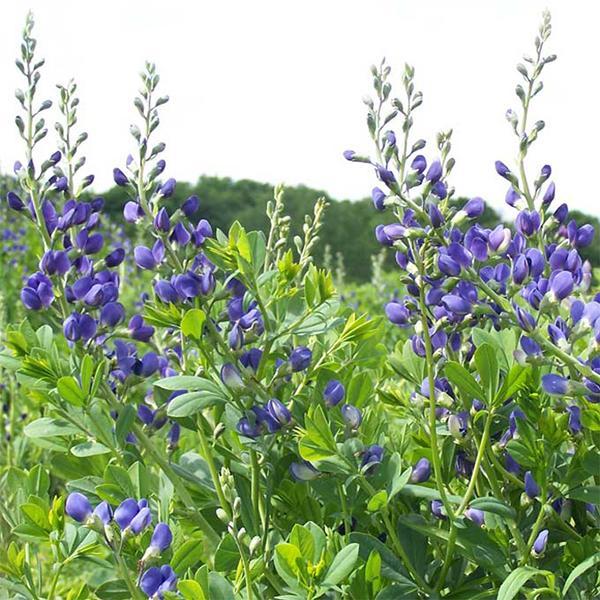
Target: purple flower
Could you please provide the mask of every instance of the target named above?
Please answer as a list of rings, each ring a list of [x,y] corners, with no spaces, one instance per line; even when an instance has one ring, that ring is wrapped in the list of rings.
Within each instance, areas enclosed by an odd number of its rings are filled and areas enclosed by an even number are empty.
[[[360,425],[362,421],[362,413],[358,408],[353,405],[348,404],[344,404],[341,409],[341,413],[342,417],[345,422],[351,429],[356,430]]]
[[[27,279],[26,286],[22,289],[20,297],[26,308],[30,310],[40,310],[43,308],[48,308],[54,300],[54,295],[52,283],[48,277],[39,271]]]
[[[569,416],[568,419],[568,425],[571,433],[576,434],[580,433],[582,430],[582,426],[580,418],[581,412],[579,406],[575,405],[571,405],[566,408]]]
[[[113,516],[114,520],[122,531],[126,529],[131,523],[131,522],[140,510],[138,503],[134,498],[126,498],[116,509]]]
[[[124,217],[127,222],[132,223],[136,223],[142,219],[144,215],[144,211],[138,203],[132,201],[128,201],[125,205],[123,211]]]
[[[567,378],[554,374],[547,374],[542,376],[542,386],[545,392],[551,395],[557,395],[559,396],[567,394],[570,386]]]
[[[546,207],[550,205],[553,200],[555,196],[555,192],[556,190],[555,185],[552,181],[548,186],[543,196],[542,203],[543,206]]]
[[[120,302],[109,302],[102,307],[100,315],[100,323],[109,327],[114,327],[124,321],[125,317],[125,308]]]
[[[176,181],[174,178],[170,178],[161,186],[159,192],[163,198],[168,198],[174,193],[176,185]]]
[[[153,532],[148,549],[152,548],[153,550],[152,555],[157,556],[164,551],[171,545],[173,537],[169,526],[165,523],[162,522],[157,524]]]
[[[85,523],[92,514],[92,507],[86,496],[78,492],[72,492],[67,498],[65,505],[65,512],[73,519],[81,523]]]
[[[498,160],[499,161],[495,161],[495,168],[497,173],[502,177],[510,181],[512,177],[512,174],[509,168],[502,162]]]
[[[385,311],[386,315],[390,321],[392,323],[399,326],[405,326],[409,324],[410,311],[402,304],[396,301],[392,301],[385,305]]]
[[[593,226],[589,224],[585,224],[577,230],[577,232],[574,244],[576,248],[583,248],[588,246],[592,243],[594,236],[595,231]]]
[[[441,179],[443,172],[441,162],[438,160],[434,160],[431,164],[425,176],[426,180],[431,181],[429,182],[435,183]]]
[[[539,486],[532,475],[531,471],[527,471],[524,476],[525,492],[528,497],[532,499],[536,498],[540,495],[541,491]]]
[[[440,254],[438,258],[438,267],[440,271],[446,275],[451,276],[459,276],[461,268],[459,264],[452,258],[447,254]]]
[[[170,225],[171,225],[169,216],[167,211],[163,206],[158,212],[153,222],[155,228],[159,231],[164,232],[168,232],[170,229]]]
[[[243,381],[237,368],[233,364],[229,363],[224,363],[221,368],[220,376],[223,383],[232,389],[242,389],[244,385]]]
[[[312,353],[310,349],[304,346],[300,346],[293,349],[290,355],[289,361],[291,368],[293,372],[298,372],[307,369],[310,365],[312,357]]]
[[[555,301],[561,301],[572,293],[574,286],[574,282],[572,273],[568,271],[554,271],[550,278],[550,289],[552,296]]]
[[[540,531],[534,542],[532,550],[532,554],[537,557],[543,554],[546,548],[549,532],[546,528],[545,530]]]
[[[177,292],[171,283],[165,280],[158,280],[154,285],[154,290],[157,297],[164,303],[176,303],[179,298]]]
[[[427,163],[426,158],[422,155],[416,155],[410,165],[411,169],[418,172],[420,174],[424,172],[427,167]]]
[[[337,405],[344,399],[345,395],[345,389],[343,385],[340,381],[336,380],[330,380],[326,385],[323,392],[323,396],[325,403],[328,407],[332,407]]]
[[[485,209],[485,203],[483,199],[479,197],[476,197],[469,200],[465,205],[462,210],[466,213],[469,218],[476,218],[482,215]]]
[[[270,416],[282,426],[288,425],[291,421],[292,416],[288,408],[279,400],[275,398],[273,398],[268,401],[267,406],[267,410]]]
[[[376,187],[372,191],[372,199],[374,207],[378,210],[381,211],[385,209],[385,203],[386,195],[380,188]]]
[[[112,268],[117,266],[121,264],[124,259],[125,255],[125,250],[122,248],[117,248],[112,252],[105,257],[105,263],[107,267]]]
[[[467,518],[480,527],[484,525],[485,519],[484,512],[478,509],[472,508],[467,508],[464,513]]]
[[[129,182],[128,178],[127,177],[123,172],[122,170],[118,168],[114,168],[113,171],[113,178],[117,186],[126,186]]]
[[[255,418],[252,422],[248,417],[242,417],[238,422],[236,426],[239,433],[244,436],[249,438],[254,439],[260,436],[262,432],[262,428]]]
[[[409,480],[413,483],[423,483],[429,480],[431,473],[431,465],[428,459],[423,457],[413,466],[411,475]]]
[[[113,515],[112,507],[105,501],[104,501],[97,505],[93,512],[93,516],[100,520],[104,524],[106,525],[111,522]]]
[[[142,574],[139,584],[140,589],[150,598],[162,598],[165,592],[175,591],[177,587],[177,577],[172,568],[168,565],[164,565],[160,567],[151,567]]]
[[[301,462],[295,462],[291,463],[290,468],[290,473],[293,478],[297,481],[310,481],[315,479],[320,476],[320,472],[309,462],[305,460]]]
[[[130,320],[128,326],[129,331],[132,338],[138,341],[145,342],[149,341],[154,333],[154,327],[146,325],[141,315],[134,315]]]
[[[356,152],[352,150],[345,150],[343,153],[344,158],[349,161],[353,161],[354,158],[356,154]]]
[[[430,506],[431,513],[438,519],[443,520],[447,518],[443,511],[443,504],[441,500],[435,499],[431,501]]]
[[[535,233],[540,228],[541,220],[539,213],[535,211],[522,210],[517,216],[515,222],[515,226],[517,230],[527,237],[529,237]]]
[[[12,191],[7,193],[7,198],[8,204],[10,208],[16,211],[21,211],[24,209],[25,205],[18,195]]]
[[[134,250],[134,259],[136,263],[141,269],[152,270],[157,266],[157,262],[152,251],[148,248],[144,246],[137,246]]]
[[[363,451],[361,462],[361,467],[364,471],[366,475],[372,475],[378,464],[382,462],[383,458],[384,450],[380,445],[375,444],[368,447]]]
[[[198,196],[192,195],[185,200],[181,207],[182,212],[189,218],[198,210],[200,203]]]

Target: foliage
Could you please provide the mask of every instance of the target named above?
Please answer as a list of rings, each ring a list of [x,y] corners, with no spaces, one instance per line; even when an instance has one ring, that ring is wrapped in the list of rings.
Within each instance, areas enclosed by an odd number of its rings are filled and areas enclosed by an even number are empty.
[[[0,588],[7,597],[23,599],[315,598],[590,598],[599,594],[598,455],[600,383],[600,297],[591,291],[592,272],[579,252],[591,247],[594,229],[567,219],[565,204],[550,212],[556,191],[546,165],[533,183],[528,180],[524,158],[544,125],[528,125],[529,102],[541,90],[540,73],[555,58],[541,53],[551,29],[545,14],[533,57],[517,68],[527,84],[516,88],[523,112],[508,114],[519,143],[518,175],[499,161],[496,171],[511,184],[506,201],[519,211],[513,229],[486,221],[482,199],[453,200],[451,132],[439,134],[434,161],[419,154],[426,142],[410,140],[415,111],[422,101],[409,65],[402,74],[403,100],[391,98],[390,69],[384,62],[371,70],[376,98],[365,100],[376,158],[346,151],[346,159],[373,167],[383,186],[373,190],[377,244],[393,251],[399,272],[385,273],[385,254],[377,254],[368,264],[371,282],[355,289],[344,282],[347,266],[372,243],[356,243],[371,232],[365,204],[333,203],[322,197],[308,207],[278,186],[269,202],[258,184],[204,179],[228,199],[200,202],[194,189],[166,177],[165,145],[156,139],[164,97],[155,65],[146,63],[135,105],[139,117],[130,130],[135,144],[123,167],[113,169],[117,190],[100,199],[85,194],[94,177],[82,174],[87,135],[78,131],[76,83],[59,86],[58,148],[47,160],[40,160],[38,142],[48,134],[44,114],[53,103],[38,100],[43,61],[37,59],[32,16],[27,18],[18,66],[27,84],[16,96],[22,109],[16,121],[26,149],[7,194],[10,228],[23,227],[27,252],[13,238],[3,251],[15,264],[5,288],[0,364],[6,426],[0,478]],[[334,230],[342,237],[356,231],[351,255],[335,242]],[[395,118],[401,121],[398,138],[390,127]],[[326,267],[319,266],[319,238]]]

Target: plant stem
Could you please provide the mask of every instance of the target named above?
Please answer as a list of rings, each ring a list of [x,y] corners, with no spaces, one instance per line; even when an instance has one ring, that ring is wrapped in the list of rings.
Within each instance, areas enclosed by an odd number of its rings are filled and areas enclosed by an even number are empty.
[[[425,591],[429,592],[430,589],[426,582],[416,570],[401,543],[389,517],[387,506],[384,506],[380,512],[387,532],[390,537],[394,549],[405,565],[408,571],[418,585]],[[363,476],[359,481],[367,493],[371,496],[375,495],[376,491],[370,483]]]
[[[114,555],[117,562],[117,565],[130,594],[132,600],[137,600],[143,598],[143,597],[135,584],[131,581],[129,570],[122,557],[117,551]]]
[[[475,489],[480,469],[490,437],[490,431],[494,413],[492,408],[487,415],[482,436],[479,444],[476,458],[470,480],[462,501],[454,515],[455,518],[460,517],[468,505]],[[435,589],[438,591],[443,587],[451,562],[457,535],[456,523],[452,520],[450,529],[445,560]]]
[[[206,422],[203,416],[199,415],[197,426],[203,456],[208,466],[221,507],[231,517],[231,508],[229,503],[226,498],[219,478],[219,474],[213,457],[211,448],[203,428]]]
[[[48,600],[53,600],[58,582],[60,577],[61,572],[64,566],[64,563],[60,562],[55,570],[51,585],[48,596]]]
[[[534,544],[544,520],[545,514],[545,508],[548,504],[541,504],[539,512],[533,527],[527,543],[526,551],[521,561],[520,566],[526,565],[529,561],[530,554]]]

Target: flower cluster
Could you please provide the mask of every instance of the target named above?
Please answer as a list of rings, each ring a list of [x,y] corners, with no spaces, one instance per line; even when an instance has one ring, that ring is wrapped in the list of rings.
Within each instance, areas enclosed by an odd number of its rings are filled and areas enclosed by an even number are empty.
[[[117,530],[121,539],[138,536],[151,525],[152,516],[147,499],[127,498],[114,509],[108,502],[103,501],[93,508],[88,498],[79,492],[72,492],[67,498],[65,505],[65,513],[81,524],[102,534],[105,542],[112,552],[119,553],[122,545],[114,543]],[[139,580],[139,587],[149,598],[158,599],[164,598],[164,592],[176,590],[177,576],[169,565],[165,564],[160,567],[151,566],[142,573]],[[171,545],[173,537],[170,527],[165,523],[158,523],[154,528],[150,541],[140,561],[142,567],[157,560]]]

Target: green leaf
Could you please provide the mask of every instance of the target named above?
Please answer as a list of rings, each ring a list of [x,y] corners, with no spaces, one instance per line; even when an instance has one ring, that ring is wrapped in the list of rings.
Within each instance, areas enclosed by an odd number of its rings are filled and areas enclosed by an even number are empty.
[[[80,375],[82,386],[82,390],[85,392],[89,391],[91,385],[94,367],[94,362],[92,358],[89,354],[85,354],[81,362],[80,369]]]
[[[214,385],[205,378],[193,376],[183,375],[179,376],[168,377],[157,380],[154,384],[155,386],[168,391],[184,390],[191,391],[202,390],[206,389],[207,384]]]
[[[294,545],[299,549],[301,555],[308,561],[318,561],[318,557],[315,557],[315,541],[310,530],[307,528],[298,524],[295,524],[289,536],[289,542]]]
[[[367,510],[370,512],[375,512],[379,511],[388,504],[388,496],[386,490],[381,490],[374,494],[370,499],[367,505]]]
[[[298,445],[300,455],[306,460],[313,462],[329,458],[337,453],[337,447],[326,417],[321,406],[317,406],[310,414],[305,417],[305,432]]]
[[[86,457],[110,453],[111,451],[109,448],[100,443],[92,441],[88,441],[76,445],[72,447],[70,451],[75,456],[80,457]]]
[[[30,423],[24,428],[24,432],[27,437],[36,438],[75,435],[73,434],[81,433],[79,428],[64,420],[45,417],[36,420]]]
[[[351,573],[358,558],[359,550],[359,544],[355,543],[351,543],[340,551],[335,557],[325,575],[322,585],[331,587],[337,585],[347,577]]]
[[[206,597],[202,588],[198,582],[189,578],[184,580],[180,580],[177,587],[178,591],[183,595],[184,600],[206,600]]]
[[[184,336],[194,338],[192,339],[200,340],[202,336],[203,328],[206,318],[206,314],[201,309],[193,308],[186,312],[181,321],[181,330]]]
[[[190,568],[194,567],[201,560],[204,553],[204,547],[201,540],[192,538],[180,545],[174,553],[170,563],[173,569],[178,573],[184,573]]]
[[[516,515],[516,511],[514,509],[503,502],[493,497],[489,496],[487,497],[482,497],[474,499],[470,503],[471,507],[503,517],[510,519],[515,519]]]
[[[121,444],[123,444],[127,436],[131,431],[131,429],[136,417],[136,411],[133,405],[127,405],[120,409],[116,423],[115,430],[115,434],[117,441]]]
[[[460,392],[464,396],[469,399],[485,400],[486,395],[484,391],[479,384],[469,372],[469,371],[457,362],[450,361],[444,367],[446,375],[450,381]]]
[[[567,593],[570,588],[577,578],[583,574],[586,571],[600,562],[600,552],[599,552],[587,558],[575,567],[570,574],[565,582],[564,586],[562,590],[562,596],[567,599]]]
[[[278,544],[275,549],[275,566],[278,573],[289,585],[295,585],[299,579],[304,561],[299,549],[293,544],[283,542]]]
[[[377,551],[381,558],[381,575],[391,580],[410,585],[414,591],[415,586],[406,576],[406,571],[402,563],[394,553],[384,544],[379,540],[370,535],[357,532],[350,533],[350,542],[359,544],[359,553],[362,559],[366,561],[372,552]]]
[[[499,368],[495,350],[490,344],[484,343],[476,349],[474,356],[474,361],[480,376],[482,387],[486,393],[486,398],[490,399],[495,396],[498,384],[499,376]]]
[[[224,577],[219,574],[211,571],[208,576],[209,590],[208,598],[211,600],[231,600],[236,597],[232,586]]]
[[[499,590],[497,600],[511,600],[515,598],[525,583],[535,576],[540,575],[547,576],[550,572],[540,570],[536,568],[528,566],[522,566],[511,572],[501,585]]]
[[[169,404],[167,410],[168,416],[178,418],[189,417],[204,409],[226,401],[226,397],[220,388],[207,380],[203,391],[195,391],[182,394],[174,398]]]
[[[596,504],[600,503],[600,486],[585,486],[571,490],[567,495],[568,498],[588,503]]]
[[[236,569],[240,560],[240,556],[238,547],[234,539],[231,534],[227,534],[220,542],[214,557],[214,569],[217,571],[222,571],[227,572]]]
[[[518,391],[526,385],[528,377],[529,377],[530,369],[519,364],[514,364],[511,368],[494,400],[494,404],[498,405],[501,404],[511,397]]]
[[[66,376],[58,379],[56,386],[59,394],[64,400],[75,406],[79,407],[84,406],[87,395],[81,388],[75,378],[71,376]]]
[[[117,579],[113,580],[109,580],[98,587],[95,591],[95,595],[102,600],[128,600],[131,596],[126,584],[122,579]]]
[[[394,452],[389,461],[387,468],[386,478],[388,482],[387,491],[388,502],[398,493],[402,490],[409,480],[413,469],[409,467],[403,471],[401,469],[401,458],[398,452]]]

